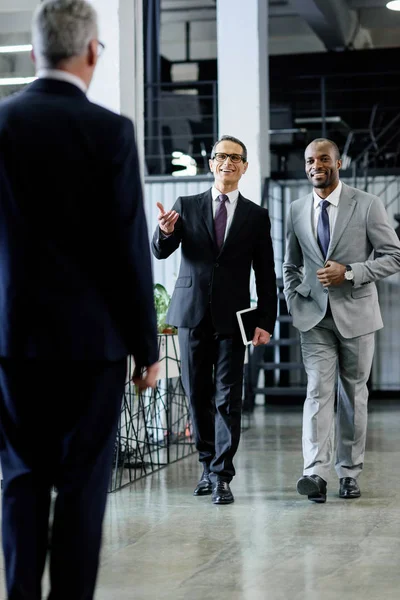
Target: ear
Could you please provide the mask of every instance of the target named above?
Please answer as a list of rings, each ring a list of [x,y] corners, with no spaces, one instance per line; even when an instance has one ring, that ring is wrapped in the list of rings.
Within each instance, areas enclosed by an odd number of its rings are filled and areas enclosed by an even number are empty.
[[[35,53],[33,47],[30,53],[30,57],[32,62],[36,65],[36,58]]]
[[[211,159],[209,159],[209,163],[210,171],[213,172],[214,172],[214,161]]]
[[[89,66],[92,67],[96,66],[98,57],[97,52],[97,41],[93,39],[89,42],[88,51],[87,57]]]
[[[337,166],[338,170],[340,170],[342,166],[342,160],[337,160]]]

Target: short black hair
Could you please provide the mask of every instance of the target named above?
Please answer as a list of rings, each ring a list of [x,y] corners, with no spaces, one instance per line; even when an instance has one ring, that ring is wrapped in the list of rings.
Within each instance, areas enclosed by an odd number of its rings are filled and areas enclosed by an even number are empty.
[[[334,150],[336,158],[336,160],[340,160],[341,158],[341,154],[339,149],[336,143],[333,141],[329,139],[325,138],[316,138],[310,142],[307,147],[314,143],[326,143],[332,146]]]
[[[237,138],[233,136],[227,135],[222,135],[214,144],[211,153],[211,158],[214,158],[217,145],[223,141],[230,141],[239,145],[242,147],[243,151],[242,153],[244,162],[247,162],[247,149],[244,143],[242,142]]]

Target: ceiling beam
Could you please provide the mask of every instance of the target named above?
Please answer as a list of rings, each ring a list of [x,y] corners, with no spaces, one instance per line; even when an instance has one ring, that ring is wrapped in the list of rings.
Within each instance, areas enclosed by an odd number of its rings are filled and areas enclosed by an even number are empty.
[[[357,41],[364,47],[373,45],[365,30],[362,30],[357,13],[348,7],[346,0],[292,0],[292,4],[296,9],[299,15],[304,18],[309,25],[320,38],[328,50],[342,50],[352,46],[357,48]]]

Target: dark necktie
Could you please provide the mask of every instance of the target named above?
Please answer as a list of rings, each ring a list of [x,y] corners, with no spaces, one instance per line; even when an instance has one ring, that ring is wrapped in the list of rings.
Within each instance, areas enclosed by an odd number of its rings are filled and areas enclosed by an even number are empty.
[[[317,226],[317,233],[318,243],[322,253],[324,259],[326,259],[327,254],[330,241],[330,232],[329,217],[327,209],[331,202],[324,200],[319,203],[320,209],[320,213]]]
[[[230,200],[227,195],[222,194],[218,196],[219,204],[217,208],[214,221],[215,237],[218,249],[222,249],[221,248],[224,242],[227,220],[227,211],[225,203]]]

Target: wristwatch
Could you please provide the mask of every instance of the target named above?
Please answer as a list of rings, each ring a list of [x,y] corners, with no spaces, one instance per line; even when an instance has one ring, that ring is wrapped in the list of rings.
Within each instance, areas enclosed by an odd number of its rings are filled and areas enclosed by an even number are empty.
[[[354,273],[351,266],[350,265],[346,265],[346,270],[344,274],[345,279],[348,281],[349,281],[353,282],[354,278]]]

